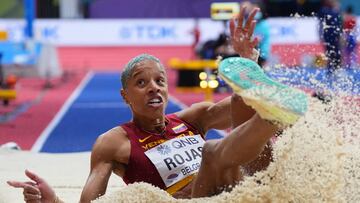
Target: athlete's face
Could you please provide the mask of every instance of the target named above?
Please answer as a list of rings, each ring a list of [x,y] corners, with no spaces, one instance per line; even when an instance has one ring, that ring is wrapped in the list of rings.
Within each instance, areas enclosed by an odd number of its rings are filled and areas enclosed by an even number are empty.
[[[163,116],[164,112],[168,99],[168,88],[166,75],[164,71],[157,62],[149,60],[145,60],[138,63],[132,73],[130,78],[127,83],[127,88],[122,90],[122,95],[126,101],[130,106],[134,115],[140,115],[148,117],[156,117]]]

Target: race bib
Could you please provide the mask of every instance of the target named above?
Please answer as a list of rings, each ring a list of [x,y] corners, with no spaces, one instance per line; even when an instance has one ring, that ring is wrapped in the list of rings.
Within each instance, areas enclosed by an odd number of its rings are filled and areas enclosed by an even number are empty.
[[[188,136],[175,138],[167,141],[145,152],[145,154],[151,161],[157,169],[164,183],[168,187],[189,176],[195,173],[199,170],[202,156],[202,148],[205,142],[200,135],[195,135],[193,136]]]

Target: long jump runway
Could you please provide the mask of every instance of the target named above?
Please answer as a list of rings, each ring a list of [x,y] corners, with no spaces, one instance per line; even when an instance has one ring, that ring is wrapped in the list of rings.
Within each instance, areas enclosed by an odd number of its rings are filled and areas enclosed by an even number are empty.
[[[112,128],[130,120],[132,116],[130,110],[120,95],[121,86],[119,73],[99,72],[90,72],[83,80],[78,87],[68,99],[46,129],[42,133],[33,146],[31,151],[40,152],[61,153],[91,151],[93,145],[97,137],[101,134]],[[181,110],[185,105],[170,97],[166,111],[166,113],[172,113]],[[223,135],[220,131],[210,130],[207,135],[207,139],[221,138]]]

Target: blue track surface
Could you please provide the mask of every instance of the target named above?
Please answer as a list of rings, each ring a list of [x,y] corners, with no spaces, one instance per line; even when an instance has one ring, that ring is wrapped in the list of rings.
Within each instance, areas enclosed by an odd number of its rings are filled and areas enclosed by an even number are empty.
[[[57,153],[72,152],[90,151],[94,142],[99,135],[114,127],[131,119],[131,113],[128,107],[122,99],[119,93],[121,86],[119,81],[120,75],[115,73],[96,73],[90,80],[84,89],[74,101],[55,127],[50,133],[40,151]],[[267,70],[268,75],[284,83],[301,88],[311,89],[315,90],[319,89],[319,84],[323,84],[327,89],[334,89],[335,85],[350,95],[359,95],[360,73],[359,69],[344,69],[329,77],[326,73],[326,69],[306,68],[279,68],[275,69]],[[170,99],[165,113],[171,113],[181,110],[181,106]],[[207,136],[208,139],[218,138],[223,137],[216,131],[210,131]]]
[[[74,101],[56,126],[50,133],[40,151],[45,152],[57,153],[90,151],[94,142],[99,135],[114,127],[130,120],[131,118],[131,113],[128,107],[124,102],[119,93],[121,87],[119,74],[111,73],[96,73],[90,80],[80,94]],[[173,101],[169,100],[168,106],[165,113],[171,113],[181,110],[181,107]],[[223,137],[216,131],[210,131],[207,136],[208,139],[218,138]]]

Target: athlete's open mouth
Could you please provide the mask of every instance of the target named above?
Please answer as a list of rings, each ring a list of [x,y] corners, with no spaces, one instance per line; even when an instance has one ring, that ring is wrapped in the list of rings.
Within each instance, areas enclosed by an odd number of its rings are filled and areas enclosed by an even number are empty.
[[[162,97],[158,96],[158,97],[153,98],[148,101],[148,105],[152,106],[153,107],[158,107],[162,105],[163,104],[163,100]]]

